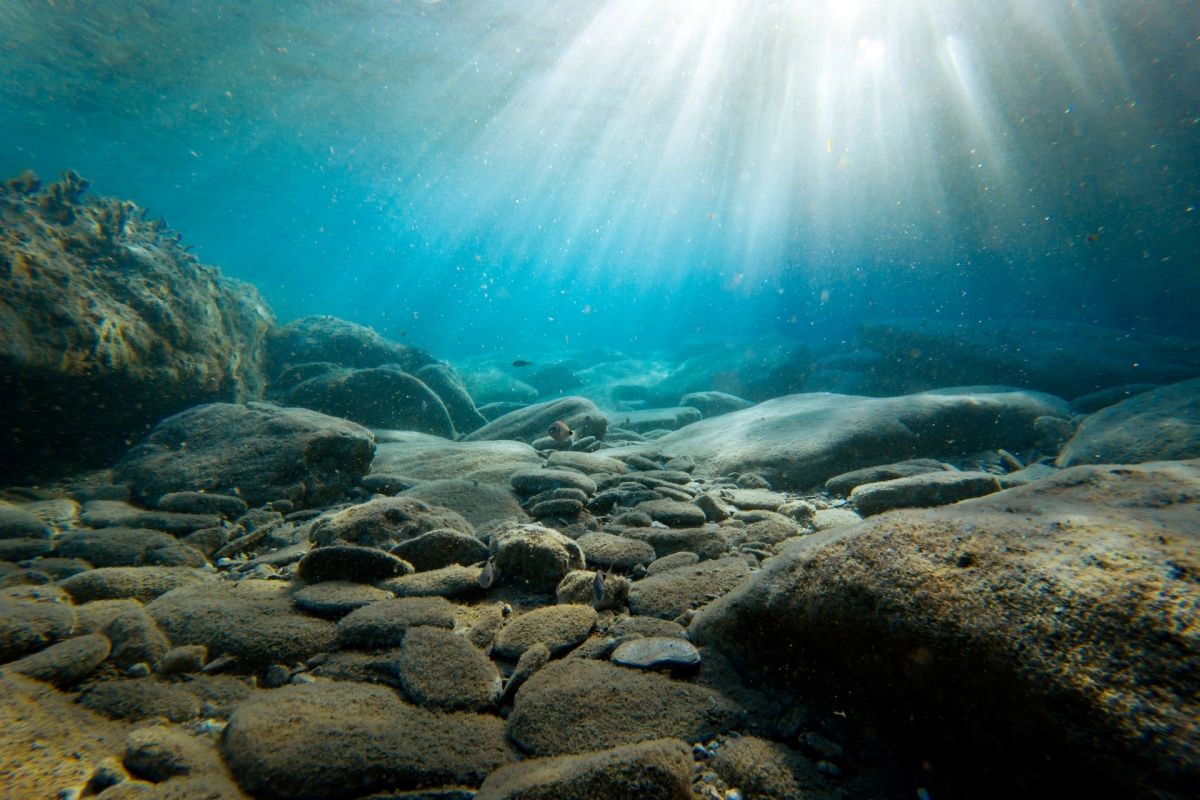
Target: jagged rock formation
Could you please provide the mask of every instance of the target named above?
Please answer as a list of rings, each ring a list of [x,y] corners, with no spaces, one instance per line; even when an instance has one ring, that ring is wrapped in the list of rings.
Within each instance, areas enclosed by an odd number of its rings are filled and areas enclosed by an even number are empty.
[[[21,480],[90,465],[104,465],[163,417],[195,404],[221,400],[241,401],[261,396],[263,342],[274,318],[257,290],[201,263],[180,242],[181,235],[128,201],[83,196],[89,182],[68,171],[60,181],[43,187],[31,172],[0,185],[0,415],[6,421],[0,439],[0,473]]]

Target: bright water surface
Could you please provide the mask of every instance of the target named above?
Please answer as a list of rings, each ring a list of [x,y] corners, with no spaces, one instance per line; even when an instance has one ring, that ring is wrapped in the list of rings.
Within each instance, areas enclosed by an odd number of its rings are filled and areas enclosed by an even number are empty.
[[[496,352],[516,356],[590,345],[649,350],[708,335],[786,336],[815,343],[844,340],[861,320],[901,315],[953,319],[1052,317],[1195,337],[1200,283],[1200,4],[1191,0],[595,0],[295,0],[245,3],[168,0],[3,0],[0,4],[0,174],[32,168],[47,180],[70,168],[91,179],[95,193],[131,198],[182,231],[202,260],[259,286],[281,319],[323,312],[360,322],[443,357]]]

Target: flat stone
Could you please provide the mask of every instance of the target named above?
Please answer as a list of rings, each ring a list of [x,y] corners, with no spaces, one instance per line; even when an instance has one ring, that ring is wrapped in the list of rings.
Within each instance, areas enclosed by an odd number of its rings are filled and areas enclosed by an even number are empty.
[[[18,562],[50,555],[55,552],[55,543],[52,539],[32,538],[0,538],[0,560],[11,562]]]
[[[281,582],[249,579],[233,583],[221,581],[183,586],[157,598],[147,606],[147,610],[175,645],[204,644],[212,656],[230,655],[236,657],[238,668],[264,668],[276,663],[289,664],[303,661],[316,653],[328,651],[336,643],[337,627],[332,622],[300,613],[294,607],[291,587]]]
[[[699,476],[754,472],[762,475],[776,490],[801,491],[819,487],[831,477],[855,469],[917,457],[950,457],[1000,447],[1015,451],[1025,450],[1037,441],[1039,434],[1033,422],[1040,416],[1070,416],[1064,400],[1030,391],[972,391],[963,389],[883,398],[821,393],[791,395],[762,402],[752,408],[701,421],[657,439],[650,445],[635,445],[615,449],[614,456],[652,446],[655,451],[669,457],[689,456],[695,459]]]
[[[641,433],[657,430],[675,430],[701,420],[703,416],[700,410],[693,407],[683,406],[679,407],[646,409],[635,411],[608,412],[608,418],[610,426]]]
[[[544,643],[553,654],[558,654],[574,646],[586,638],[595,625],[597,617],[596,610],[589,606],[568,604],[545,607],[521,614],[507,623],[501,630],[496,640],[493,652],[504,658],[515,659],[530,647],[538,643]]]
[[[140,508],[126,502],[106,500],[93,500],[84,504],[81,516],[82,523],[93,528],[111,528],[115,527],[152,529],[178,536],[202,529],[217,526],[221,519],[216,513],[184,513],[165,510],[153,510]]]
[[[532,441],[545,435],[550,425],[557,421],[563,421],[579,437],[594,436],[601,439],[607,431],[608,423],[606,416],[588,398],[568,396],[545,402],[524,407],[503,415],[464,437],[467,441],[504,440]]]
[[[699,668],[701,661],[701,655],[697,648],[686,640],[675,637],[645,637],[621,643],[611,655],[612,662],[621,666],[647,670],[668,669],[688,670]]]
[[[704,418],[709,418],[752,407],[754,403],[743,398],[727,393],[718,391],[701,391],[684,394],[677,405],[699,409]]]
[[[59,540],[55,552],[58,557],[83,559],[98,567],[138,566],[143,565],[186,567],[202,567],[208,562],[205,556],[197,550],[181,542],[171,535],[158,530],[112,527],[94,531],[81,531],[64,534]]]
[[[564,576],[573,569],[582,569],[585,564],[583,552],[575,541],[553,529],[535,525],[507,527],[494,533],[492,539],[493,565],[496,578],[502,585],[534,593],[552,594]]]
[[[628,669],[606,662],[584,659],[551,662],[534,674],[518,691],[508,722],[508,736],[524,750],[535,756],[581,753],[668,736],[692,741],[707,739],[735,725],[741,719],[740,709],[723,695],[711,689],[653,673]]]
[[[857,524],[862,521],[862,517],[851,508],[836,508],[820,509],[813,516],[812,527],[817,531],[823,531],[833,528]]]
[[[634,582],[630,590],[629,606],[632,613],[666,619],[674,619],[690,609],[700,607],[737,587],[749,576],[749,568],[741,557],[727,557],[714,561],[702,562],[693,566],[680,567],[655,574]]]
[[[297,577],[310,584],[328,580],[353,581],[364,583],[373,583],[388,578],[413,572],[411,565],[394,555],[371,547],[361,547],[350,545],[332,545],[314,548],[300,560],[297,570]]]
[[[150,678],[105,681],[88,686],[81,695],[79,701],[80,705],[114,719],[138,720],[162,717],[173,722],[182,722],[197,718],[201,715],[201,702],[199,697],[178,684],[166,683]]]
[[[47,539],[52,535],[52,531],[46,522],[37,516],[17,506],[0,501],[0,539]]]
[[[647,501],[637,504],[636,509],[649,515],[651,519],[673,528],[689,528],[703,525],[707,521],[704,511],[694,503],[668,499],[660,499]]]
[[[860,485],[933,472],[954,470],[951,466],[934,459],[922,458],[858,469],[835,476],[826,481],[825,490],[830,494],[846,496],[856,487]]]
[[[844,796],[836,785],[818,771],[817,764],[782,743],[753,736],[744,735],[724,740],[710,761],[711,767],[727,784],[737,786],[749,797],[802,798],[809,800],[836,800]],[[896,792],[884,796],[903,796]]]
[[[676,529],[654,528],[624,528],[621,535],[647,542],[654,548],[656,555],[660,558],[679,552],[690,552],[696,554],[702,559],[710,559],[719,557],[727,552],[730,546],[729,536],[726,530],[715,525],[707,525],[703,527]]]
[[[338,622],[338,635],[340,643],[349,647],[376,648],[397,646],[402,643],[409,628],[420,626],[431,626],[448,629],[453,628],[455,612],[453,604],[441,597],[411,597],[383,600],[353,611]]]
[[[408,562],[418,571],[424,571],[443,568],[452,564],[470,565],[485,561],[489,555],[488,546],[478,538],[473,535],[449,529],[441,529],[427,533],[401,543],[392,549],[392,553]]]
[[[338,368],[310,377],[291,388],[286,397],[288,405],[311,409],[338,418],[352,421],[366,427],[415,431],[453,438],[455,430],[449,413],[440,397],[421,380],[394,365],[363,368]]]
[[[542,465],[542,457],[528,444],[515,441],[454,441],[426,434],[388,431],[381,433],[370,473],[397,475],[422,480],[478,480],[482,483],[503,485],[507,489],[511,474],[520,470]]]
[[[573,570],[566,575],[556,588],[555,596],[558,604],[563,605],[570,604],[587,605],[598,610],[609,609],[619,609],[627,603],[630,581],[624,577],[619,575],[602,576],[602,591],[597,598],[595,578],[598,572],[591,570]]]
[[[117,567],[99,568],[76,574],[59,581],[58,585],[71,595],[76,603],[85,603],[93,601],[128,598],[146,602],[179,587],[218,580],[215,573],[187,567],[170,567],[144,566],[140,567]]]
[[[1001,484],[996,475],[984,472],[949,472],[937,471],[879,482],[859,485],[850,493],[850,500],[861,515],[869,516],[898,508],[932,507],[951,504],[967,499],[984,496],[1001,490]]]
[[[454,564],[447,567],[406,575],[381,581],[377,586],[399,597],[439,596],[449,598],[470,598],[481,594],[483,590],[479,583],[481,568]]]
[[[627,571],[640,564],[648,564],[655,560],[656,554],[654,548],[646,541],[603,532],[590,532],[581,536],[576,540],[585,555],[588,565]]]
[[[170,646],[170,642],[142,607],[128,609],[118,614],[104,625],[101,631],[111,643],[111,652],[108,657],[113,664],[122,669],[127,669],[137,664],[146,664],[152,670],[157,670]]]
[[[692,796],[693,761],[688,746],[678,739],[656,739],[631,745],[577,755],[529,759],[502,767],[487,777],[474,800],[525,800],[531,798],[608,798],[627,797],[634,790],[639,800],[675,800]]]
[[[573,469],[588,474],[604,473],[611,474],[623,474],[629,471],[627,464],[619,459],[613,458],[600,453],[591,453],[572,451],[552,451],[547,458],[547,466],[551,468],[563,467]]]
[[[340,618],[357,609],[376,602],[391,598],[391,593],[367,584],[348,581],[326,581],[306,586],[293,593],[292,597],[296,607],[306,612],[327,618]]]
[[[156,508],[165,511],[193,514],[216,514],[228,519],[235,519],[247,511],[248,505],[242,498],[227,494],[184,491],[167,493],[160,497],[155,504]]]
[[[625,636],[654,637],[668,637],[680,639],[687,639],[686,629],[681,625],[673,621],[644,616],[625,616],[619,618],[609,627],[608,634],[616,639]]]
[[[354,794],[456,784],[475,785],[510,759],[505,741],[503,720],[487,715],[433,712],[402,702],[391,689],[350,682],[320,681],[312,684],[288,686],[262,694],[239,705],[231,716],[221,744],[226,762],[243,790],[257,797],[285,798],[320,797],[345,797],[350,786]]]
[[[573,518],[583,511],[584,503],[576,499],[568,498],[554,498],[536,503],[529,509],[529,514],[536,519],[561,518]]]

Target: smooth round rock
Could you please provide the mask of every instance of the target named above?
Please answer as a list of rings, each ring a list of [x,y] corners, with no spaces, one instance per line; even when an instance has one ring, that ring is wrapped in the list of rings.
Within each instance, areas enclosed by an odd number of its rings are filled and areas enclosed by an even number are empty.
[[[471,565],[488,559],[489,551],[487,545],[474,535],[453,529],[437,529],[400,543],[391,550],[393,554],[411,563],[418,572],[442,568],[452,564]]]
[[[391,593],[367,584],[336,580],[323,582],[306,586],[293,594],[293,601],[297,608],[321,617],[332,618],[342,617],[357,609],[375,602],[392,598]]]
[[[109,656],[111,645],[107,637],[100,634],[88,634],[62,641],[7,665],[6,668],[18,674],[61,687],[72,686],[90,674]]]
[[[618,665],[640,669],[693,669],[699,667],[701,660],[701,654],[693,644],[681,638],[656,636],[642,638],[621,643],[612,654],[611,660]]]
[[[584,640],[595,626],[597,614],[594,608],[582,605],[558,605],[537,609],[518,616],[504,627],[498,635],[494,648],[496,654],[506,658],[516,659],[527,649],[540,642],[546,644],[552,654],[560,653]]]
[[[595,493],[597,488],[594,480],[582,474],[571,470],[547,469],[529,469],[514,473],[511,478],[511,484],[516,491],[524,495],[532,495],[562,487],[572,487],[582,490],[589,496]]]
[[[696,503],[666,499],[659,499],[639,503],[636,508],[648,514],[654,520],[670,527],[683,528],[703,526],[707,519],[704,512]]]
[[[299,562],[297,574],[306,583],[317,583],[330,580],[340,580],[369,583],[413,572],[411,565],[394,555],[374,548],[349,545],[331,545],[313,549]]]
[[[655,560],[655,550],[648,542],[604,532],[590,532],[581,536],[576,540],[583,551],[590,566],[628,570],[640,564],[647,565]]]

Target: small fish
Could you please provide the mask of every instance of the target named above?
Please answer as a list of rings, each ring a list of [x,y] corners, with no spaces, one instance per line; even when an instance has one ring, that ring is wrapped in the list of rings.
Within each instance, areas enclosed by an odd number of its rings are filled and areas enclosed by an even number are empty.
[[[563,421],[559,420],[552,423],[548,429],[548,434],[555,442],[562,442],[573,438],[575,434]]]
[[[597,569],[592,585],[592,606],[598,609],[603,603],[605,591],[605,585],[603,573]]]
[[[517,359],[512,362],[512,366],[516,368],[520,368],[524,367],[531,366],[533,362],[521,359]]]
[[[495,581],[496,571],[493,558],[489,558],[485,564],[478,578],[478,583],[482,588],[487,589],[491,587]]]

